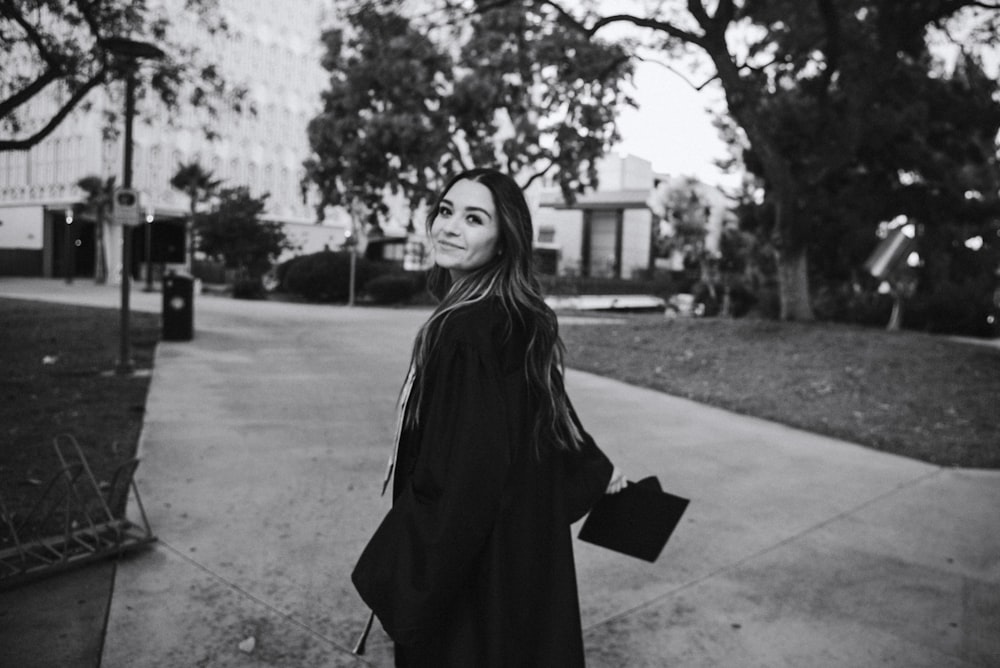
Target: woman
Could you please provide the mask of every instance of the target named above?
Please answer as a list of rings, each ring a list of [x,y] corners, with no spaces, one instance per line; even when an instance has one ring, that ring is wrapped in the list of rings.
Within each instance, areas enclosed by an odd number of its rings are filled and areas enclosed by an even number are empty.
[[[569,524],[582,517],[603,493],[620,491],[625,479],[583,430],[564,391],[556,317],[544,303],[532,267],[530,214],[521,190],[511,178],[495,170],[477,169],[458,174],[446,187],[427,220],[436,263],[428,278],[431,291],[442,300],[415,340],[410,373],[401,396],[401,422],[394,459],[393,506],[366,547],[351,577],[356,587],[396,643],[396,666],[471,667],[513,666],[570,667],[585,663]]]

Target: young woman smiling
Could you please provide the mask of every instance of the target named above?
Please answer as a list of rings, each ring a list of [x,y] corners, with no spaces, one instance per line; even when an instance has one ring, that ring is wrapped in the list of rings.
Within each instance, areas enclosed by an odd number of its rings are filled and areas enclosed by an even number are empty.
[[[401,392],[399,432],[385,482],[393,481],[393,505],[365,548],[351,579],[396,644],[396,666],[471,667],[582,667],[584,660],[570,524],[583,516],[602,494],[620,491],[626,481],[582,427],[565,392],[556,317],[543,300],[532,266],[532,220],[522,192],[511,178],[495,170],[477,169],[456,175],[445,188],[427,220],[436,260],[427,282],[440,303],[416,336],[410,370]]]

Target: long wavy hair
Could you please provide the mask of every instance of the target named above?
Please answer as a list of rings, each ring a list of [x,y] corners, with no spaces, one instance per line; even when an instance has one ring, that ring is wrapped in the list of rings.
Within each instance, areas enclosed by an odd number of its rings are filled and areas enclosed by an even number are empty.
[[[459,308],[493,297],[497,297],[508,317],[508,336],[516,318],[525,330],[528,341],[526,355],[525,373],[529,394],[538,408],[531,434],[536,453],[541,454],[542,445],[547,443],[558,450],[578,450],[581,434],[573,418],[563,383],[564,346],[559,336],[556,316],[545,303],[533,267],[532,241],[533,231],[530,212],[521,189],[511,177],[492,169],[477,168],[457,174],[444,187],[428,215],[426,226],[429,237],[443,200],[457,181],[467,180],[482,184],[490,191],[496,211],[498,228],[497,254],[483,266],[453,281],[450,272],[436,265],[430,269],[427,281],[429,291],[439,300],[437,307],[417,334],[412,355],[415,379],[404,417],[407,426],[416,426],[426,387],[424,369],[438,340],[443,323]]]

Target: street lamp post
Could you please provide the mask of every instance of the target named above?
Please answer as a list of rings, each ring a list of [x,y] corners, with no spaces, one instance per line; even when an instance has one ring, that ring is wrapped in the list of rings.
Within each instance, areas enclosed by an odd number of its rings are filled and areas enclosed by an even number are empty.
[[[75,272],[75,240],[72,233],[74,228],[73,227],[74,218],[72,209],[65,209],[65,234],[66,240],[64,244],[65,250],[65,280],[66,284],[72,284]]]
[[[145,292],[153,292],[153,275],[151,251],[152,251],[152,224],[154,220],[153,208],[148,208],[146,212],[145,219],[146,224],[145,231],[145,249],[146,271],[146,281]]]
[[[132,226],[122,225],[122,260],[120,326],[120,346],[118,364],[115,372],[121,375],[133,374],[134,364],[131,353],[130,324],[130,302],[133,241]],[[123,188],[130,189],[132,185],[133,139],[133,122],[135,99],[135,60],[129,64],[126,74],[125,121],[123,176]]]
[[[133,121],[135,110],[135,95],[137,62],[141,59],[159,59],[165,56],[164,52],[155,45],[125,38],[115,37],[102,40],[102,46],[110,52],[125,59],[125,123],[122,188],[132,189],[133,135]],[[132,227],[125,224],[122,228],[123,243],[122,257],[120,332],[120,348],[116,373],[123,375],[134,373],[134,365],[131,354],[130,327],[130,305],[132,250]]]
[[[357,245],[357,240],[354,231],[354,226],[353,221],[351,227],[345,231],[345,235],[346,239],[345,244],[348,248],[349,252],[349,279],[348,306],[353,308],[355,301],[355,293]]]

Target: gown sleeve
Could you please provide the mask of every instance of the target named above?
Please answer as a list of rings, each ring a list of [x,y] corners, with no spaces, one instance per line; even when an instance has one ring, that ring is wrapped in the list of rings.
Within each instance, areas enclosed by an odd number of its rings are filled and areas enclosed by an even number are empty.
[[[499,369],[494,356],[468,343],[457,342],[447,348],[429,369],[427,405],[421,409],[420,450],[413,470],[400,489],[391,508],[363,552],[351,577],[356,587],[392,639],[401,645],[414,644],[430,635],[450,608],[458,590],[466,583],[498,517],[503,490],[512,455],[511,436]]]
[[[575,522],[583,517],[604,494],[615,467],[584,428],[572,405],[570,404],[570,415],[582,438],[579,444],[579,451],[567,454],[568,483],[565,496],[570,523]]]

